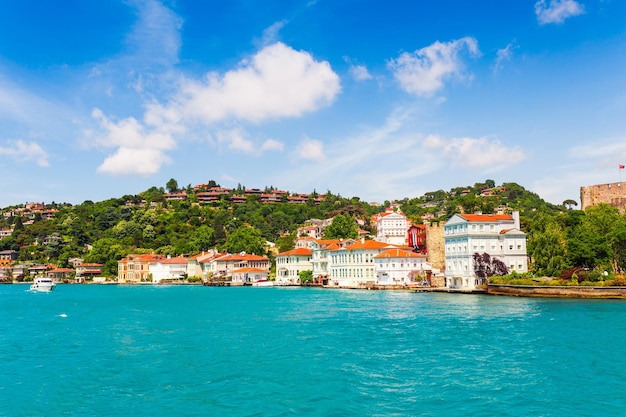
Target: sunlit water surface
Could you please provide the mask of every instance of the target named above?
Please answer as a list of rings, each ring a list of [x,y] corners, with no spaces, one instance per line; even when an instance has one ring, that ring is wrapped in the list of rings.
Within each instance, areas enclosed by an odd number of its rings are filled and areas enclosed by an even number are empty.
[[[51,294],[33,294],[23,285],[1,285],[0,296],[0,416],[437,416],[626,416],[626,302],[519,298],[381,291],[353,291],[294,288],[223,288],[192,286],[128,286],[60,285]]]

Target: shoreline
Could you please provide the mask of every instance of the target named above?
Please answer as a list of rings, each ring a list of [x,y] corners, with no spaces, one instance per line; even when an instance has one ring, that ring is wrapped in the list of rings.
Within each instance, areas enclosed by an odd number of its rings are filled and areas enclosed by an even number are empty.
[[[537,286],[517,285],[495,284],[489,284],[487,288],[486,293],[490,295],[501,296],[535,297],[550,298],[567,298],[590,299],[626,299],[626,287],[621,286],[611,287],[570,286]]]
[[[626,286],[614,287],[566,286],[535,286],[523,285],[489,284],[487,288],[465,289],[453,289],[445,287],[401,286],[396,285],[388,286],[355,286],[351,287],[323,286],[317,285],[313,286],[299,285],[276,285],[272,287],[285,288],[318,288],[332,290],[395,291],[407,291],[415,293],[440,293],[474,295],[510,296],[517,297],[558,298],[593,299],[626,299]],[[242,287],[245,285],[232,285],[226,282],[221,285],[212,285],[201,282],[163,282],[159,283],[145,282],[134,283],[111,281],[99,282],[80,283],[68,282],[59,282],[58,285],[104,285],[135,286],[205,286]],[[5,285],[31,285],[32,281],[1,282]]]

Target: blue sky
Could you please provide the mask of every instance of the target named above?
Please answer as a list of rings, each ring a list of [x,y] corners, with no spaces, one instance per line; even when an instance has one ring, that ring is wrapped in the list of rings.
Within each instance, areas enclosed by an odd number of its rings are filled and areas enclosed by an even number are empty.
[[[419,197],[426,192],[494,179],[496,183],[516,182],[549,201],[579,200],[579,186],[621,181],[620,165],[626,162],[626,3],[620,0],[412,1],[323,0],[209,1],[174,0],[64,1],[29,0],[4,3],[0,15],[0,173],[5,180],[0,195],[0,207],[33,201],[78,203],[134,194],[174,178],[181,187],[214,180],[226,187],[262,188],[269,185],[294,192],[327,192],[374,201]]]

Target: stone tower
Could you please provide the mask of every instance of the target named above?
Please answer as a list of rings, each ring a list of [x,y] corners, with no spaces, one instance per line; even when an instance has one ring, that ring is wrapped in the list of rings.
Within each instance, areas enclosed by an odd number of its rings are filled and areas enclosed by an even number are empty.
[[[598,185],[584,186],[580,188],[581,209],[584,210],[588,207],[594,206],[600,203],[606,203],[619,209],[623,214],[626,210],[626,183],[622,182],[615,183],[603,184]]]

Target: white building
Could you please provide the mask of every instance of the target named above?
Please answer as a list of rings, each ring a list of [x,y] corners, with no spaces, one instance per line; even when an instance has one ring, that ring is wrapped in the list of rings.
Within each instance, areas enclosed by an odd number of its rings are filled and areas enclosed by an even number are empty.
[[[328,264],[329,276],[329,285],[341,287],[356,287],[373,286],[376,282],[376,275],[374,261],[374,257],[388,249],[395,247],[386,243],[372,240],[368,240],[355,243],[339,248],[333,249],[328,252],[329,258]]]
[[[299,275],[301,271],[313,271],[312,252],[310,249],[302,248],[296,248],[296,249],[280,253],[276,257],[276,285],[295,285],[300,284],[300,279]]]
[[[515,271],[520,273],[527,272],[526,235],[520,230],[519,213],[514,211],[512,215],[506,214],[456,214],[447,221],[444,226],[444,236],[446,267],[445,275],[446,279],[446,287],[457,289],[473,289],[485,283],[476,276],[474,269],[473,255],[486,253],[504,263],[510,272]]]
[[[269,271],[270,267],[270,263],[268,257],[243,253],[236,254],[216,254],[211,256],[206,259],[198,258],[198,262],[201,264],[203,277],[205,279],[210,277],[217,278],[232,278],[234,271],[243,268],[256,268]]]
[[[186,276],[187,272],[188,258],[180,256],[182,257],[166,258],[158,259],[150,261],[149,266],[149,272],[152,283],[157,283],[163,280],[182,279]]]
[[[254,282],[267,280],[268,278],[269,271],[265,269],[258,268],[252,267],[245,267],[247,268],[242,268],[232,271],[232,277],[231,282],[235,285],[240,284],[242,285],[254,283]]]
[[[313,282],[319,284],[323,284],[328,283],[330,275],[329,263],[330,259],[330,251],[338,249],[342,247],[356,243],[356,240],[352,239],[345,239],[323,240],[320,239],[315,241],[312,247]]]
[[[395,245],[403,246],[407,245],[408,234],[407,234],[410,223],[405,215],[398,209],[395,212],[393,208],[388,208],[385,212],[375,215],[373,219],[375,221],[375,225],[377,232],[375,240]]]
[[[426,262],[426,255],[398,248],[388,249],[379,254],[374,256],[374,262],[376,277],[376,284],[381,286],[390,285],[405,285],[414,284],[418,281],[426,278],[426,272],[432,270],[431,265]]]

